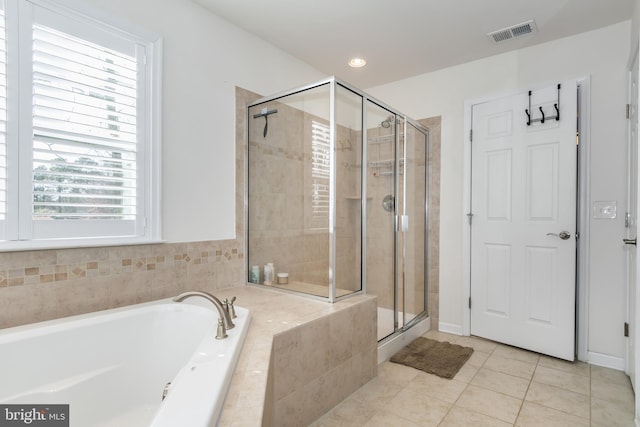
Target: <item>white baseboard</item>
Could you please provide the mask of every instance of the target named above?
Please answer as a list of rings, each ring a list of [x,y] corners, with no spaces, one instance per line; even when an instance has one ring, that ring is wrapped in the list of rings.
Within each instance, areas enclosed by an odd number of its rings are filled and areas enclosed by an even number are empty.
[[[624,371],[625,369],[625,362],[624,358],[612,356],[604,354],[593,352],[588,352],[588,363],[598,366]]]
[[[431,318],[427,317],[404,332],[386,341],[378,346],[378,364],[379,364],[391,358],[396,353],[412,341],[427,332],[431,329]]]
[[[441,332],[453,334],[458,335],[463,335],[462,332],[462,326],[460,325],[447,323],[443,322],[439,322],[438,329]]]

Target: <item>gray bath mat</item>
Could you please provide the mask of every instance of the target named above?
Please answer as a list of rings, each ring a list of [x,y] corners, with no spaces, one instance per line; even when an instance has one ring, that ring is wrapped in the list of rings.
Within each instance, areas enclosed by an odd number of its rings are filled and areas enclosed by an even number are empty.
[[[442,342],[422,337],[419,337],[413,341],[393,356],[390,361],[412,367],[451,380],[473,353],[473,348],[465,347],[447,342]]]

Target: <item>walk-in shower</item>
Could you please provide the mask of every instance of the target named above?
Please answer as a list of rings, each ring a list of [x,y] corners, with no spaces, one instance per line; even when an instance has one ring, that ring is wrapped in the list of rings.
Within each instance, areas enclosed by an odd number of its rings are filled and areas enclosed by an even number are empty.
[[[335,78],[330,78],[320,82],[256,101],[248,106],[248,175],[246,193],[247,217],[247,282],[305,294],[332,302],[362,292],[378,296],[378,338],[383,339],[425,317],[427,305],[428,156],[428,129],[361,91]]]

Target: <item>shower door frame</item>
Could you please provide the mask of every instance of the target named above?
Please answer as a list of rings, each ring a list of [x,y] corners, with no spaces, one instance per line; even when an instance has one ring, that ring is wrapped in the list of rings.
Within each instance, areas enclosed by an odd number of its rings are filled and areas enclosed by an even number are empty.
[[[366,187],[367,181],[367,115],[366,102],[370,101],[392,113],[397,119],[402,118],[404,125],[403,133],[405,148],[404,153],[406,157],[406,138],[407,124],[411,124],[414,128],[425,136],[425,193],[424,220],[425,224],[424,237],[424,310],[407,323],[398,328],[398,311],[399,307],[398,288],[398,260],[397,235],[401,232],[398,227],[398,214],[396,210],[394,241],[394,332],[380,341],[387,340],[408,329],[428,316],[428,273],[429,169],[428,162],[429,130],[397,110],[343,81],[333,76],[319,81],[262,98],[248,104],[246,108],[246,117],[247,141],[245,155],[244,205],[245,233],[245,250],[246,254],[244,264],[245,277],[247,285],[260,286],[265,285],[252,283],[248,281],[249,263],[249,134],[249,111],[251,107],[328,84],[329,88],[329,110],[330,150],[334,155],[330,156],[329,239],[329,286],[328,297],[314,295],[292,290],[277,289],[281,291],[332,303],[358,295],[367,293],[366,267],[367,263],[366,241],[367,195]],[[361,170],[361,234],[360,238],[361,252],[360,290],[341,296],[336,296],[336,240],[335,229],[336,207],[336,159],[335,155],[337,126],[335,112],[338,85],[356,94],[361,97],[361,116],[362,120],[361,145],[362,149]],[[400,134],[396,131],[396,165],[399,164],[398,150],[400,141]],[[397,167],[394,175],[396,196],[399,189],[398,178],[399,169]],[[404,274],[404,254],[401,274]]]

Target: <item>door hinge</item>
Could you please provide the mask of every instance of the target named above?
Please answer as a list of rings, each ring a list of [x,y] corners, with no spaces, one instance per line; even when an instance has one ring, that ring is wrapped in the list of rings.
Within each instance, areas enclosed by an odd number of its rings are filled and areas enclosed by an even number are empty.
[[[470,296],[468,299],[468,306],[470,310],[472,306],[471,298]]]
[[[624,335],[625,337],[629,337],[629,324],[630,323],[626,322],[624,324]]]
[[[473,224],[472,223],[472,217],[475,215],[471,212],[468,212],[466,215],[468,218],[469,225]]]
[[[473,131],[474,130],[470,129],[470,134],[469,139],[470,137],[470,142],[474,141],[473,140]]]
[[[630,117],[630,104],[626,104],[626,118],[629,119]]]

